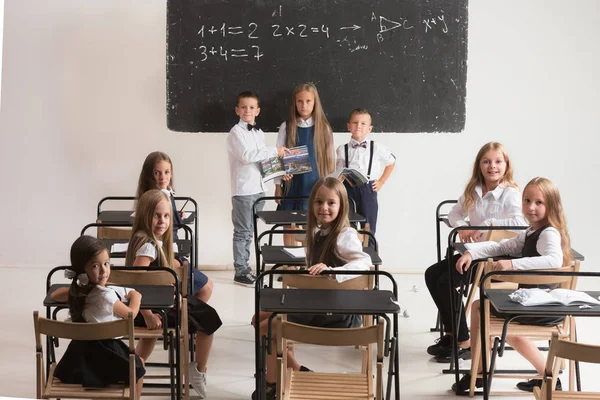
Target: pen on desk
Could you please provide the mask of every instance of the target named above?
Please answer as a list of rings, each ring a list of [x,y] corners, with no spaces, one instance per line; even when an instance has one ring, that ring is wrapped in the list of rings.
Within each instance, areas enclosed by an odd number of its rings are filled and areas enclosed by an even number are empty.
[[[186,201],[179,211],[181,213],[189,201],[190,200],[189,197],[187,201],[186,199]]]
[[[281,297],[281,305],[283,305],[285,300],[285,295],[284,293]]]

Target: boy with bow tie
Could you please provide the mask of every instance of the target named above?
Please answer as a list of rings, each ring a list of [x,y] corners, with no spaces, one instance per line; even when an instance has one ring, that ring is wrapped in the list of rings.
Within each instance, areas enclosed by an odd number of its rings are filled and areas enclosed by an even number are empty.
[[[253,221],[252,208],[255,201],[265,195],[266,187],[263,182],[258,162],[272,157],[282,157],[288,149],[284,147],[265,147],[263,130],[256,126],[256,117],[260,114],[259,99],[255,93],[248,91],[238,94],[235,109],[236,115],[240,117],[240,121],[231,129],[227,139],[231,181],[232,207],[232,220],[234,228],[233,239],[233,253],[235,273],[234,283],[253,288],[256,277],[249,265],[250,248],[253,234]],[[264,204],[260,202],[257,206],[257,211],[261,210]]]
[[[355,202],[358,213],[366,218],[371,233],[375,234],[377,221],[378,209],[377,194],[392,173],[395,165],[395,157],[386,147],[367,138],[367,134],[372,130],[372,118],[368,110],[363,108],[356,108],[350,114],[347,127],[351,134],[350,142],[337,148],[336,154],[337,158],[336,169],[344,168],[352,168],[357,170],[368,178],[369,182],[355,187],[345,184],[350,198]],[[370,238],[369,246],[375,245]]]

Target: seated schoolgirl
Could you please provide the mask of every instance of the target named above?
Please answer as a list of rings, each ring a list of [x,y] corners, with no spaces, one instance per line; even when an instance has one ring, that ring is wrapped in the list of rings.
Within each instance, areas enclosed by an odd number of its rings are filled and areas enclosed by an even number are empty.
[[[172,242],[172,210],[171,203],[168,197],[162,190],[152,189],[141,195],[137,202],[135,218],[132,231],[132,235],[126,255],[126,266],[160,266],[173,268],[174,260]],[[195,334],[195,362],[190,363],[189,379],[192,386],[201,398],[206,398],[206,372],[208,359],[213,340],[213,334],[222,324],[219,316],[213,308],[195,297],[188,297],[188,307],[189,333]],[[151,329],[160,329],[165,321],[161,320],[160,315],[147,310],[140,311],[144,319],[138,322]],[[146,360],[154,348],[154,344],[146,346],[138,346],[137,353]]]
[[[57,290],[51,294],[51,298],[57,301],[68,301],[71,321],[76,322],[108,322],[126,318],[130,312],[136,317],[141,303],[141,294],[133,289],[106,285],[110,275],[110,261],[108,251],[98,239],[90,236],[81,236],[72,245],[70,254],[71,267],[65,271],[65,276],[72,280],[70,287]],[[85,387],[98,388],[118,383],[129,383],[129,349],[120,339],[107,339],[105,340],[72,340],[56,368],[55,375],[61,382],[69,384],[80,384]],[[140,397],[145,370],[142,358],[136,355],[136,398]]]
[[[513,166],[502,144],[495,142],[490,142],[481,147],[474,162],[471,179],[465,188],[457,203],[448,214],[448,219],[452,227],[467,226],[526,226],[527,224],[521,212],[521,205],[519,189],[513,179]],[[436,362],[447,363],[451,360],[453,338],[451,328],[452,324],[451,303],[457,304],[460,300],[457,291],[450,287],[452,281],[456,287],[465,281],[465,277],[448,268],[448,261],[446,258],[426,269],[425,280],[431,296],[437,307],[446,335],[427,348],[427,353],[435,357]],[[456,326],[458,347],[456,351],[460,359],[471,359],[469,332],[464,314],[460,312],[460,318]],[[458,235],[463,243],[478,242],[484,239],[486,232],[475,230],[461,230]],[[451,262],[455,263],[459,256],[455,254]]]
[[[173,169],[173,163],[168,155],[159,151],[149,153],[146,158],[140,173],[136,195],[138,199],[147,191],[151,189],[159,189],[164,191],[168,194],[172,209],[173,224],[171,225],[173,231],[172,236],[174,243],[177,239],[177,232],[183,224],[183,211],[178,211],[175,203],[173,185],[174,176]],[[195,267],[192,271],[193,280],[194,296],[207,304],[212,294],[213,288],[213,281]],[[176,256],[174,260],[174,264],[177,268],[183,263],[188,261],[181,257]]]
[[[349,207],[347,192],[343,184],[335,178],[320,178],[315,184],[310,195],[307,217],[307,247],[306,252],[308,272],[317,279],[335,279],[339,282],[357,277],[354,275],[321,275],[322,272],[330,270],[368,270],[372,264],[370,256],[364,252],[356,230],[350,227],[348,215]],[[345,328],[356,327],[361,324],[360,317],[355,315],[321,315],[287,314],[288,321],[306,325],[329,328]],[[267,400],[275,398],[276,362],[276,352],[272,351],[267,357],[267,370],[266,374],[267,388]],[[261,335],[267,335],[269,313],[262,312],[259,317]],[[288,353],[288,366],[296,370],[309,370],[297,362],[293,354]],[[253,318],[253,326],[257,320]]]
[[[538,177],[531,180],[526,186],[523,193],[522,204],[523,213],[532,226],[512,239],[498,243],[494,242],[486,242],[466,244],[468,250],[456,263],[456,268],[459,274],[464,274],[469,268],[472,260],[476,259],[521,253],[523,258],[495,261],[492,266],[494,270],[520,270],[553,269],[571,265],[571,256],[570,241],[559,192],[555,185],[547,179]],[[519,336],[511,336],[509,330],[507,343],[532,364],[540,375],[544,374],[546,360],[531,339]],[[480,311],[480,304],[478,300],[473,303],[471,314],[471,331],[474,338],[479,337]],[[531,317],[517,321],[529,325],[555,325],[561,321],[551,317]],[[463,392],[469,390],[471,375],[466,373],[457,385],[451,387],[456,392]],[[518,382],[517,387],[522,390],[532,392],[535,386],[541,387],[541,379],[533,379],[526,382]],[[477,378],[476,387],[483,387],[482,379]],[[561,387],[560,379],[557,381],[557,388]]]

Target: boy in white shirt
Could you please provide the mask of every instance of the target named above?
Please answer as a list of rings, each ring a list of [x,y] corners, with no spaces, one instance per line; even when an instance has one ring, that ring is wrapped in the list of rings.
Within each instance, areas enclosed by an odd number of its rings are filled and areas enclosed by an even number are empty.
[[[370,232],[375,236],[377,223],[378,207],[377,194],[391,174],[395,166],[395,156],[384,146],[366,138],[372,129],[372,119],[368,110],[363,108],[356,108],[350,114],[347,126],[352,136],[350,142],[337,148],[336,155],[336,169],[345,168],[352,168],[357,170],[368,178],[370,182],[354,187],[346,184],[348,195],[356,204],[356,211],[365,218],[370,227]],[[369,239],[369,245],[374,246],[373,240]]]
[[[248,91],[238,94],[235,109],[236,115],[240,117],[240,121],[231,129],[227,139],[231,181],[232,207],[232,221],[234,226],[233,245],[234,266],[235,270],[234,283],[246,286],[253,287],[256,277],[249,265],[250,250],[253,234],[253,217],[252,208],[255,201],[265,195],[266,188],[263,182],[258,162],[262,160],[274,157],[283,157],[286,147],[266,147],[264,141],[264,132],[256,126],[255,118],[260,114],[259,99],[255,93]],[[264,204],[262,202],[257,205],[257,211],[261,211]]]

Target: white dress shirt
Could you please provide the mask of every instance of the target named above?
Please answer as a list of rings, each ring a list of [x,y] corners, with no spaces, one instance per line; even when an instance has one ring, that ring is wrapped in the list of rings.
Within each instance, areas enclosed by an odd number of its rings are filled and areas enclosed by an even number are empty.
[[[378,180],[382,175],[385,168],[395,162],[395,156],[383,145],[378,142],[374,142],[373,153],[373,159],[370,177],[368,171],[370,155],[370,144],[371,140],[366,139],[362,142],[366,142],[366,148],[361,147],[353,148],[352,144],[361,144],[352,138],[348,144],[348,167],[356,169],[371,180]],[[336,155],[336,171],[345,167],[345,145],[342,145],[337,148]]]
[[[551,269],[562,268],[563,256],[560,233],[554,227],[548,227],[541,232],[536,245],[536,249],[540,256],[532,257],[525,257],[512,260],[513,269],[518,270]],[[489,257],[494,257],[504,255],[519,255],[524,246],[526,236],[532,235],[535,231],[530,228],[510,239],[499,242],[490,242],[470,243],[465,245],[474,260]]]
[[[346,260],[351,260],[343,266],[332,268],[332,270],[369,270],[373,264],[369,255],[363,251],[362,244],[358,237],[357,231],[353,228],[347,227],[342,230],[338,236],[336,245],[339,255]],[[359,275],[349,275],[339,274],[334,276],[339,283],[349,279],[355,278]],[[321,231],[321,236],[326,236],[329,232],[329,230],[323,229]]]
[[[287,148],[287,141],[286,122],[283,122],[280,126],[276,142],[276,146],[279,147],[283,146]],[[308,128],[314,126],[314,122],[312,117],[307,118],[309,119],[304,120],[300,118],[297,119],[297,126],[303,128]],[[281,185],[281,177],[277,177],[273,179],[274,184]]]
[[[448,215],[448,219],[451,226],[456,227],[467,225],[476,226],[529,226],[522,214],[522,204],[520,192],[517,188],[499,185],[492,191],[487,192],[482,198],[482,189],[479,185],[475,187],[475,204],[470,207],[468,214],[468,221],[466,221],[467,216],[463,206],[464,202],[464,194],[459,198],[458,203],[454,205]],[[482,232],[481,237],[482,239],[488,232]]]
[[[253,129],[249,131],[245,122],[241,120],[231,130],[227,139],[230,169],[231,185],[231,195],[236,196],[251,195],[261,193],[266,191],[266,186],[263,182],[258,162],[268,158],[277,157],[277,147],[265,147],[264,135],[263,131],[259,129]]]

